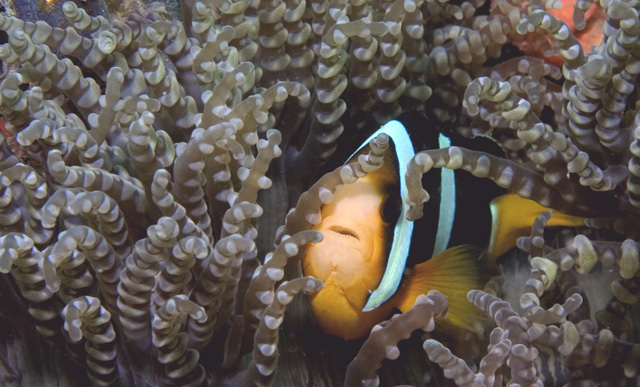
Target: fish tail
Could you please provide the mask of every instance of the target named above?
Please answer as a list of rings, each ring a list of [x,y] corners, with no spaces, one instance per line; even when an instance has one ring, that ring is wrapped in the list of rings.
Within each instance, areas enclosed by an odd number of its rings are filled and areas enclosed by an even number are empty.
[[[515,194],[507,194],[495,198],[491,203],[492,223],[490,243],[488,249],[490,257],[494,260],[497,259],[507,251],[516,246],[517,238],[529,235],[531,231],[531,225],[540,214],[549,209],[532,200],[523,198]],[[553,210],[553,215],[547,226],[552,227],[556,226],[573,227],[583,226],[585,218],[563,214],[557,211]]]

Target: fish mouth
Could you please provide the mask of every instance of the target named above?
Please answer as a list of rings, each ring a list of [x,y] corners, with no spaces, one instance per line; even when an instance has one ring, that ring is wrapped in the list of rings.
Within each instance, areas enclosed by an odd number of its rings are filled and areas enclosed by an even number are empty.
[[[351,229],[340,225],[333,225],[328,228],[328,230],[338,234],[354,238],[359,241],[360,241],[360,237],[359,237],[358,233]]]

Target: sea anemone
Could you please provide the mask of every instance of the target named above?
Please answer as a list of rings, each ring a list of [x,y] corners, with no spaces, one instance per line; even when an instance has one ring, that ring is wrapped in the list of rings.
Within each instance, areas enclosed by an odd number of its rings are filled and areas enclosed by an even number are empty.
[[[572,27],[544,10],[561,7],[561,1],[350,1],[185,0],[164,6],[133,1],[119,8],[97,2],[85,11],[83,2],[7,2],[0,23],[6,43],[0,46],[3,73],[0,90],[0,282],[0,380],[7,385],[253,385],[442,383],[442,375],[460,385],[638,383],[640,249],[637,242],[640,208],[640,123],[636,88],[639,65],[640,20],[636,3],[620,1],[576,1]],[[331,202],[335,190],[380,167],[388,144],[383,138],[373,139],[368,155],[334,170],[342,148],[352,151],[356,141],[407,110],[428,116],[439,130],[460,137],[487,136],[501,145],[505,158],[457,147],[422,151],[408,164],[409,218],[418,219],[428,195],[419,178],[433,168],[461,169],[556,211],[588,218],[580,234],[544,233],[551,212],[541,214],[518,245],[523,254],[503,256],[504,276],[467,295],[498,327],[487,326],[488,354],[458,351],[434,325],[434,319],[446,318],[447,296],[434,291],[417,299],[413,309],[376,326],[366,341],[346,343],[323,336],[310,317],[305,298],[295,294],[319,290],[322,281],[300,275],[299,259],[306,245],[323,239],[312,227],[319,222],[321,205]],[[601,7],[602,40],[587,54],[573,31],[584,27],[588,7]],[[333,364],[326,351],[355,359]],[[561,69],[544,60],[555,53],[562,55]],[[449,338],[475,345],[482,337]],[[383,360],[404,356],[407,366]],[[397,345],[405,338],[421,350]],[[517,286],[522,271],[528,279]]]

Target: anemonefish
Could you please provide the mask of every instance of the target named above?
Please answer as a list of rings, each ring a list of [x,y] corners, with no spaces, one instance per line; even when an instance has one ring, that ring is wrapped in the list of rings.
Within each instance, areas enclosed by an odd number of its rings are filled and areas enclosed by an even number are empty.
[[[381,133],[387,134],[393,144],[386,153],[384,166],[351,184],[342,186],[336,191],[332,202],[323,206],[321,212],[322,220],[314,229],[323,233],[324,238],[322,242],[308,246],[302,260],[303,274],[316,277],[325,283],[321,290],[309,294],[310,305],[319,327],[326,333],[349,340],[361,337],[369,333],[374,325],[384,320],[396,309],[405,312],[412,307],[418,295],[435,289],[448,296],[449,314],[446,325],[478,331],[482,313],[465,298],[469,290],[483,288],[489,278],[498,273],[495,261],[488,258],[491,252],[468,244],[468,240],[453,237],[455,229],[462,229],[472,243],[480,243],[473,239],[490,227],[472,216],[465,219],[458,214],[462,211],[472,212],[481,207],[489,214],[489,204],[482,192],[468,192],[470,199],[460,204],[460,193],[463,189],[453,171],[445,169],[431,171],[422,179],[432,198],[425,206],[425,216],[414,223],[405,219],[407,189],[404,183],[407,162],[415,155],[414,140],[402,123],[392,120],[377,131],[349,158],[348,162],[367,150],[368,141]],[[500,253],[515,245],[515,239],[530,232],[531,223],[545,208],[530,201],[508,195],[492,207],[496,218],[505,225],[495,222],[491,248]],[[427,146],[450,146],[449,138],[435,132],[436,136]],[[511,214],[509,209],[518,208],[524,203],[533,209],[525,216]],[[581,225],[584,219],[567,217],[564,224]],[[503,192],[494,187],[489,200]],[[505,227],[517,232],[504,232]]]

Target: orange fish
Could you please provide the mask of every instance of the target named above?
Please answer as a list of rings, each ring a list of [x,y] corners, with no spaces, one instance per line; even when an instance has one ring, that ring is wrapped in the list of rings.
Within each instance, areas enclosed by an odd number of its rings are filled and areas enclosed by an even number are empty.
[[[344,185],[336,191],[332,202],[322,207],[322,221],[314,229],[323,233],[324,238],[322,242],[308,246],[302,261],[303,275],[311,275],[325,282],[322,289],[309,295],[310,304],[320,328],[327,333],[349,340],[361,337],[369,333],[374,325],[386,319],[396,309],[405,312],[412,307],[417,296],[435,288],[447,296],[449,303],[449,316],[445,323],[451,326],[477,331],[483,314],[465,298],[470,289],[482,289],[491,276],[497,274],[497,267],[486,250],[468,245],[449,247],[456,207],[456,186],[452,170],[433,170],[439,174],[439,189],[430,191],[439,194],[439,203],[432,218],[423,221],[437,224],[435,236],[421,235],[415,226],[405,218],[406,200],[404,177],[406,163],[414,154],[411,138],[400,121],[391,121],[369,138],[385,133],[391,138],[393,145],[386,153],[384,166],[351,184]],[[516,245],[513,236],[528,235],[534,218],[546,209],[540,206],[525,215],[514,215],[508,210],[530,201],[510,196],[508,200],[495,204],[496,216],[501,216],[496,224],[492,248],[503,252]],[[407,265],[412,242],[424,245],[424,240],[430,240],[426,247],[418,249],[419,259],[425,261],[413,266]],[[448,140],[440,134],[439,147],[449,146]],[[504,228],[516,230],[519,234],[505,232]],[[360,154],[356,152],[349,161]]]

